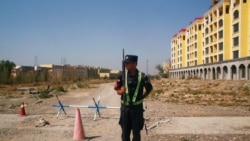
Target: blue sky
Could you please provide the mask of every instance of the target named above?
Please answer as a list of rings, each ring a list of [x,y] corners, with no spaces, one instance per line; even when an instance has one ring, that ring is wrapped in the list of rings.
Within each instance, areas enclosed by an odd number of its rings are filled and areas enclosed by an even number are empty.
[[[171,38],[182,28],[186,28],[195,17],[201,17],[209,8],[211,4],[211,0],[0,0],[0,60],[8,60],[12,61],[18,65],[35,65],[35,57],[39,64],[48,64],[50,63],[60,65],[63,57],[67,64],[76,65],[85,65],[108,68],[117,70],[121,69],[122,55],[122,49],[124,48],[126,54],[139,55],[138,67],[140,71],[146,72],[147,68],[147,59],[148,61],[148,73],[153,74],[157,73],[154,67],[158,64],[162,65],[163,62],[170,59]]]

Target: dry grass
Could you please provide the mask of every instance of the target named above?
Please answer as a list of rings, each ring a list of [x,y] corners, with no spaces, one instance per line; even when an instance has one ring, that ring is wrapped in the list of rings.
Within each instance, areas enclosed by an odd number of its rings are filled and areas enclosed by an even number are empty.
[[[215,80],[187,80],[179,79],[181,80],[173,79],[165,79],[163,80],[153,80],[152,82],[154,86],[154,90],[151,97],[153,97],[166,102],[179,103],[195,104],[208,105],[233,106],[250,106],[250,81],[237,81]]]

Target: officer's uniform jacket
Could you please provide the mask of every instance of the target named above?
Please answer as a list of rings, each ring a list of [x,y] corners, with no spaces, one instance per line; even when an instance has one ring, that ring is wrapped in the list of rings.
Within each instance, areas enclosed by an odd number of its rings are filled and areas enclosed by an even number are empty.
[[[146,91],[150,92],[152,89],[152,85],[148,77],[143,73],[136,70],[136,74],[134,75],[133,75],[128,72],[126,73],[128,74],[124,76],[127,76],[127,85],[122,83],[122,75],[119,75],[117,80],[116,81],[114,88],[115,90],[119,90],[123,85],[126,86],[127,86],[127,94],[123,94],[121,97],[121,103],[128,106],[133,106],[140,105],[142,104],[143,96],[143,89],[145,88]],[[139,80],[138,79],[139,73],[141,73],[141,78],[139,87],[137,96],[136,97],[135,102],[137,102],[136,104],[132,102],[132,100],[136,91],[137,85]],[[128,103],[127,98],[128,97],[124,98],[125,95],[129,96],[130,101]],[[126,102],[122,101],[125,99]]]

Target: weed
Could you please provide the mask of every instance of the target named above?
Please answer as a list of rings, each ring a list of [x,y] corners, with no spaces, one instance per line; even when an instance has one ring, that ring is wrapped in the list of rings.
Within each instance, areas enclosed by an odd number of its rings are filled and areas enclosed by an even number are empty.
[[[163,93],[163,89],[156,89],[154,92],[158,94],[159,94]]]
[[[218,87],[220,84],[221,83],[214,83],[214,87]]]
[[[42,99],[49,98],[53,96],[48,94],[50,93],[46,90],[41,91],[38,93],[40,93],[38,97]]]
[[[250,91],[248,87],[244,87],[242,90],[243,94],[246,95],[250,95]]]
[[[198,90],[194,90],[190,93],[194,95],[202,94],[202,91]]]
[[[57,92],[65,92],[67,91],[63,88],[65,87],[60,86],[56,86],[55,89]]]
[[[6,99],[14,98],[14,96],[10,95],[6,95],[5,98]]]
[[[222,95],[226,95],[226,92],[223,91],[219,93]]]
[[[1,102],[0,107],[5,107],[6,105],[7,104],[2,104]]]
[[[231,92],[228,92],[228,95],[236,96],[237,94],[237,93],[233,91],[229,91]]]
[[[212,93],[208,90],[204,90],[206,91],[203,93],[207,94],[211,94]]]
[[[189,139],[187,139],[184,137],[180,140],[183,141],[189,141]]]
[[[77,87],[80,88],[90,88],[90,86],[86,83],[77,83]]]
[[[14,106],[16,105],[12,104],[8,107],[11,109],[14,109],[19,106]]]
[[[244,91],[243,94],[246,95],[250,95],[250,91]]]

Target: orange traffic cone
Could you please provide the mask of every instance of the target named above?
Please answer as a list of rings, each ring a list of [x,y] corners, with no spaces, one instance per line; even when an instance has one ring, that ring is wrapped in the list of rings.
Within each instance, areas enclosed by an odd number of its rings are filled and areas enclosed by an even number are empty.
[[[73,140],[84,140],[85,136],[83,127],[82,122],[81,116],[79,108],[77,108],[75,118],[74,131]]]
[[[20,110],[19,116],[25,116],[26,115],[24,106],[24,102],[22,102]]]

